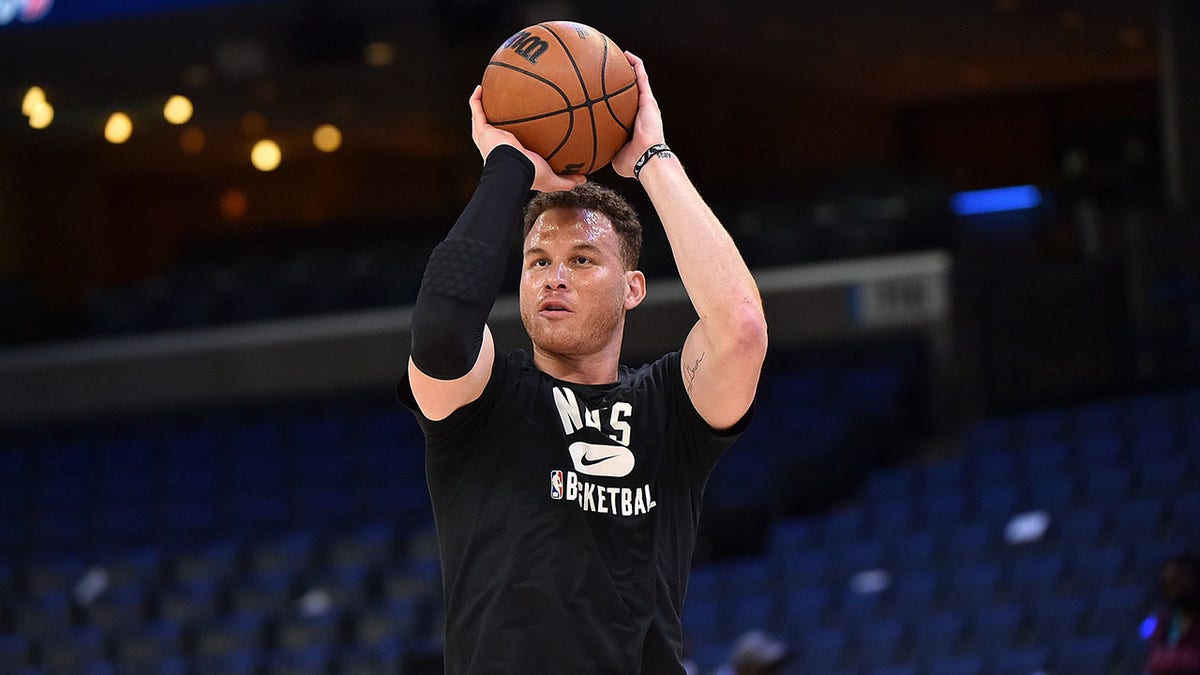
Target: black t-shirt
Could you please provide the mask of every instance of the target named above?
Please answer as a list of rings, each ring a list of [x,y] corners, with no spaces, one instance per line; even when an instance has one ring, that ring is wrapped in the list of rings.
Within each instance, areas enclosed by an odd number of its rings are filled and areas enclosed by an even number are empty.
[[[432,422],[419,413],[406,377],[398,387],[401,400],[417,417],[426,437],[426,469],[439,540],[446,607],[445,668],[449,674],[478,673],[682,673],[680,613],[695,543],[703,489],[716,461],[748,424],[750,412],[730,430],[714,432],[692,406],[680,374],[680,353],[673,352],[636,370],[622,367],[617,383],[585,386],[557,380],[538,370],[524,350],[497,356],[490,380],[480,398],[440,421]]]

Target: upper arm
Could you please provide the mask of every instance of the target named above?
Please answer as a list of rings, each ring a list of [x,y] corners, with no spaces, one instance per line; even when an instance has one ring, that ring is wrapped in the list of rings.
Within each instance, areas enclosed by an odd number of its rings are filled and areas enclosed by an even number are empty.
[[[708,334],[703,320],[696,323],[686,339],[681,355],[681,372],[686,389],[693,406],[710,427],[720,430],[730,428],[743,417],[753,402],[766,352],[766,329],[760,314],[756,318],[751,312],[738,327],[724,335],[714,336]]]
[[[425,374],[409,359],[407,369],[410,386],[415,400],[424,416],[433,421],[443,420],[456,410],[478,399],[489,382],[495,357],[495,348],[490,329],[485,325],[479,354],[470,371],[462,377],[452,380],[440,380]]]

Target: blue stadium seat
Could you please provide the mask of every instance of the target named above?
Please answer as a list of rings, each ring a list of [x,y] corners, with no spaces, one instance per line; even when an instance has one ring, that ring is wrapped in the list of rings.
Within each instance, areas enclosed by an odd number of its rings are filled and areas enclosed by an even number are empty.
[[[976,497],[975,513],[978,521],[993,526],[1000,526],[1015,514],[1019,512],[1022,499],[1020,488],[1015,484],[1003,482],[995,482],[996,479],[987,479],[981,485]]]
[[[259,675],[260,666],[262,662],[262,657],[258,649],[243,649],[227,653],[215,654],[200,653],[192,660],[191,672],[210,673],[219,673],[223,675]]]
[[[1084,480],[1083,498],[1087,504],[1105,505],[1124,499],[1131,490],[1133,473],[1129,468],[1115,466],[1111,467],[1098,466],[1089,469]]]
[[[333,670],[340,675],[375,675],[379,673],[405,673],[403,646],[392,642],[368,648],[358,648],[345,650],[338,656]]]
[[[1158,423],[1160,424],[1140,425],[1135,428],[1132,443],[1132,455],[1134,460],[1140,462],[1152,459],[1159,459],[1171,456],[1176,456],[1181,447],[1181,439],[1178,424]]]
[[[333,650],[323,644],[319,644],[299,648],[283,649],[272,654],[265,660],[264,671],[269,675],[307,675],[326,672],[332,658]]]
[[[1062,644],[1054,661],[1057,669],[1064,673],[1107,673],[1113,663],[1117,648],[1116,640],[1109,636],[1092,636],[1090,637],[1071,639]]]
[[[1158,539],[1162,534],[1165,505],[1163,498],[1156,496],[1146,496],[1139,499],[1114,503],[1111,507],[1111,515],[1113,540],[1128,545],[1144,544]]]
[[[1049,551],[1041,553],[1027,553],[1016,557],[1009,568],[1004,585],[1004,590],[1009,596],[1020,599],[1032,599],[1044,597],[1053,593],[1058,586],[1065,567],[1062,556],[1058,552]]]
[[[285,570],[260,573],[249,579],[239,583],[229,591],[229,601],[232,611],[239,614],[256,614],[269,615],[283,613],[289,606],[293,598],[293,578],[290,572]]]
[[[1090,592],[1096,592],[1119,584],[1127,558],[1126,549],[1122,546],[1103,546],[1095,548],[1080,549],[1073,555],[1070,567],[1071,582],[1074,588]]]
[[[1137,469],[1138,479],[1135,492],[1142,497],[1159,498],[1171,497],[1181,493],[1189,483],[1191,464],[1191,458],[1185,455],[1163,457],[1155,457],[1137,460]]]
[[[355,644],[364,647],[378,648],[417,637],[421,628],[421,609],[417,601],[410,599],[387,603],[381,608],[360,613],[352,616],[353,624],[352,634]],[[690,625],[684,624],[690,641],[691,637]]]
[[[779,561],[791,555],[804,552],[811,545],[814,534],[812,520],[803,518],[792,518],[778,521],[772,526],[768,534],[768,540],[767,549],[772,558]]]
[[[934,660],[930,663],[928,671],[929,675],[981,675],[985,672],[983,660],[977,656],[943,656]]]
[[[942,460],[928,465],[918,474],[920,493],[926,495],[932,495],[963,490],[967,482],[965,462],[960,458],[951,458]]]
[[[1181,398],[1172,394],[1137,394],[1129,401],[1128,410],[1128,419],[1132,426],[1136,428],[1173,423],[1177,418],[1181,408]]]
[[[947,539],[944,546],[945,552],[945,559],[953,564],[963,564],[974,561],[980,561],[995,557],[994,550],[999,544],[999,527],[985,523],[968,523],[952,530],[947,533]]]
[[[1120,405],[1112,401],[1100,401],[1079,406],[1075,411],[1074,418],[1072,424],[1075,434],[1080,435],[1093,433],[1116,432],[1120,427],[1122,412]]]
[[[394,526],[386,522],[378,521],[361,526],[349,534],[340,537],[331,542],[328,547],[329,564],[336,569],[343,566],[370,567],[386,564],[392,560],[396,535]]]
[[[928,494],[921,498],[918,507],[919,514],[917,524],[921,528],[936,528],[950,526],[955,526],[966,521],[968,516],[967,501],[964,493],[960,490],[949,489],[942,492]]]
[[[28,664],[31,646],[29,638],[25,635],[0,633],[0,671],[9,672],[14,672]]]
[[[917,616],[912,620],[916,625],[914,649],[919,660],[926,661],[954,654],[964,635],[966,622],[964,615],[958,611],[944,610],[923,617]]]
[[[14,604],[12,623],[18,633],[33,639],[39,639],[49,635],[57,634],[72,624],[71,611],[72,602],[66,590],[55,592],[45,592],[36,596],[27,596]]]
[[[911,499],[892,498],[885,500],[869,502],[868,508],[873,512],[870,518],[872,529],[877,536],[900,536],[913,530],[914,523],[916,520],[915,505]]]
[[[845,633],[841,629],[833,628],[824,628],[807,631],[798,638],[803,641],[799,656],[799,663],[805,672],[821,673],[834,671],[838,668],[847,640]]]
[[[307,570],[311,565],[317,549],[317,537],[311,530],[298,530],[262,541],[250,549],[250,568],[255,574],[266,575],[282,572],[296,574]]]
[[[996,654],[992,664],[992,675],[1030,675],[1035,673],[1044,672],[1049,660],[1049,654],[1047,649],[1040,647],[1029,647],[1001,651]]]
[[[916,476],[916,471],[914,467],[906,465],[901,465],[872,473],[868,478],[864,487],[863,494],[870,501],[897,499],[906,499],[915,492]]]
[[[829,552],[823,548],[815,548],[802,553],[795,553],[782,561],[780,571],[782,577],[781,582],[788,586],[797,586],[810,584],[825,579],[834,568],[831,564]],[[695,572],[693,572],[693,579],[688,585],[695,584]]]
[[[1094,545],[1099,543],[1108,530],[1107,523],[1107,511],[1104,504],[1095,504],[1068,511],[1052,521],[1052,526],[1059,542],[1067,549],[1075,549]]]
[[[276,643],[279,648],[290,651],[299,651],[311,646],[318,646],[327,650],[337,647],[342,625],[342,617],[333,611],[319,616],[311,617],[288,617],[279,622],[276,635]]]
[[[1118,466],[1123,458],[1124,446],[1120,437],[1115,434],[1106,433],[1088,435],[1079,439],[1076,449],[1076,464],[1081,467],[1087,467],[1089,471],[1099,467],[1111,467]]]
[[[143,622],[145,618],[146,599],[143,587],[135,585],[125,585],[111,588],[86,609],[87,622],[110,634],[122,632]]]
[[[183,633],[180,623],[163,619],[121,632],[113,637],[112,646],[114,656],[120,665],[136,672],[153,672],[158,664],[184,652]]]
[[[183,553],[176,557],[172,566],[174,580],[185,583],[196,580],[218,580],[228,578],[238,571],[240,560],[240,551],[236,540],[227,538],[209,542],[200,549]]]
[[[900,620],[893,618],[883,618],[860,624],[854,643],[854,653],[861,665],[869,666],[879,666],[890,663],[895,659],[905,638],[905,626]]]
[[[1060,442],[1045,441],[1030,444],[1022,455],[1024,468],[1023,473],[1027,478],[1036,479],[1048,476],[1059,476],[1064,473],[1068,454],[1066,445]]]
[[[49,673],[79,673],[85,671],[92,662],[104,661],[105,643],[103,632],[93,627],[71,629],[67,626],[63,626],[51,636],[47,636],[38,640],[42,657],[42,666]]]
[[[218,615],[219,609],[218,582],[213,578],[194,578],[158,594],[159,614],[163,619],[173,622],[188,623],[210,619]]]
[[[989,560],[951,569],[948,587],[948,598],[950,603],[956,607],[967,608],[992,602],[996,597],[1000,588],[1001,568],[999,563]]]
[[[1017,462],[1015,458],[1015,451],[1008,448],[1000,448],[979,452],[970,458],[970,472],[975,482],[984,487],[1009,483],[1014,480],[1017,470]]]
[[[775,593],[770,591],[764,591],[737,596],[733,599],[729,608],[728,626],[735,631],[742,629],[766,629],[774,625],[776,598]]]
[[[1016,646],[1025,620],[1025,612],[1021,605],[1014,603],[999,603],[981,606],[972,610],[972,621],[971,640],[973,647],[972,651],[989,657]]]
[[[239,614],[199,625],[195,632],[195,650],[198,657],[205,659],[233,657],[243,653],[258,650],[262,643],[264,631],[264,622],[262,616],[251,614]]]
[[[1136,635],[1139,625],[1149,611],[1147,604],[1148,593],[1147,584],[1136,584],[1128,586],[1122,586],[1100,589],[1096,595],[1095,603],[1089,618],[1084,623],[1089,634],[1132,637]]]
[[[1008,421],[1003,419],[997,419],[980,423],[968,429],[964,436],[964,443],[969,450],[978,453],[989,453],[1006,454],[1011,445],[1018,439],[1013,438],[1012,427]]]
[[[840,542],[830,545],[833,549],[833,568],[844,574],[853,574],[864,570],[880,568],[884,563],[884,548],[882,542],[876,538]]]
[[[892,591],[894,599],[893,604],[897,612],[903,616],[910,617],[918,619],[926,614],[935,603],[941,590],[940,573],[924,569],[915,569],[903,573],[895,581]]]
[[[830,605],[830,591],[824,586],[810,585],[812,586],[791,587],[783,597],[780,621],[783,625],[808,627],[821,623]]]
[[[1079,634],[1087,604],[1087,598],[1079,596],[1054,596],[1040,599],[1035,603],[1031,630],[1034,640],[1040,644],[1060,644],[1075,637]]]
[[[721,605],[711,599],[692,597],[685,602],[682,613],[682,622],[685,634],[698,641],[708,642],[725,638],[726,626],[725,619],[727,612]]]
[[[881,538],[887,537],[889,548],[888,558],[901,570],[914,570],[925,569],[931,565],[937,550],[937,539],[934,532],[926,530],[910,532],[880,533]]]
[[[1030,477],[1028,489],[1029,498],[1027,502],[1031,508],[1055,511],[1066,508],[1073,500],[1076,492],[1076,481],[1071,475],[1062,473],[1060,468],[1045,474],[1037,474]]]

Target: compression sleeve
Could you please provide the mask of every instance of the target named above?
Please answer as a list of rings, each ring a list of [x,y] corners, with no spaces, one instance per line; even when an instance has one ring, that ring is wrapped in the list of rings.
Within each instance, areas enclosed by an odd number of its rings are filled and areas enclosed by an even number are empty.
[[[475,363],[482,345],[484,324],[498,295],[504,274],[508,246],[534,178],[534,165],[523,153],[509,145],[499,145],[488,154],[476,191],[444,241],[436,246],[430,256],[416,300],[411,321],[411,359],[421,372],[436,379],[450,380],[465,376]]]

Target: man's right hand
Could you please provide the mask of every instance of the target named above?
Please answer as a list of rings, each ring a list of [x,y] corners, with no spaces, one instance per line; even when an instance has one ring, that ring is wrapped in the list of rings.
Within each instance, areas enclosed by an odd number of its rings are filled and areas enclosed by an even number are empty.
[[[490,153],[496,146],[505,144],[516,148],[528,157],[535,167],[535,176],[532,189],[542,192],[548,192],[569,190],[586,181],[586,177],[581,175],[571,175],[567,176],[555,174],[545,159],[525,148],[512,133],[493,126],[488,122],[482,106],[482,87],[477,85],[469,100],[472,123],[472,138],[485,162]]]

